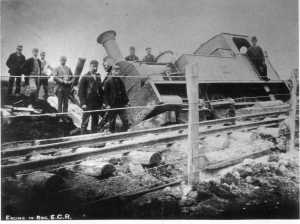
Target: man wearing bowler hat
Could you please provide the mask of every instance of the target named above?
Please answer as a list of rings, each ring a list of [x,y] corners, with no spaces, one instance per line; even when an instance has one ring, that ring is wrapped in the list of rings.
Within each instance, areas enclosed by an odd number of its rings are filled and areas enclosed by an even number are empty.
[[[102,109],[103,99],[103,94],[101,78],[100,74],[97,72],[99,64],[97,60],[92,60],[90,63],[89,72],[82,76],[79,83],[79,91],[78,93],[80,101],[81,106],[84,111],[97,110]],[[87,126],[88,126],[90,115],[92,120],[91,127],[92,132],[96,132],[100,115],[99,110],[95,112],[89,112],[83,113],[82,119],[81,130],[81,134],[85,134],[87,130]]]

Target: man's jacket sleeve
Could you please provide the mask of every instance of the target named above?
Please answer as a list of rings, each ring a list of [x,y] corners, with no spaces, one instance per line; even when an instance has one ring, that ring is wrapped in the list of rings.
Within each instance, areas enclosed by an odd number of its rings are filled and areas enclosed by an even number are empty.
[[[124,83],[121,79],[119,79],[120,81],[120,85],[121,91],[123,94],[122,95],[124,96],[122,96],[124,100],[124,104],[128,104],[129,100],[128,97]]]
[[[110,96],[111,88],[109,82],[109,80],[106,80],[103,84],[103,94],[104,98],[103,101],[104,99],[104,104],[106,105],[110,105]]]
[[[265,62],[265,58],[264,53],[261,47],[259,47],[261,56],[263,62]]]
[[[38,62],[40,74],[39,75],[43,74],[42,73],[42,64],[41,60],[38,59]]]
[[[23,65],[25,64],[26,60],[25,56],[23,54],[22,61],[22,62],[20,66],[21,74],[22,74],[26,75],[25,74],[23,70]]]
[[[29,85],[29,77],[27,76],[31,75],[28,73],[30,73],[29,69],[30,59],[27,59],[22,66],[21,71],[22,69],[22,72],[25,76],[25,85]]]
[[[87,92],[86,89],[87,87],[86,82],[87,84],[86,79],[85,77],[82,77],[79,83],[79,88],[78,93],[80,101],[81,106],[84,105],[86,105],[86,96],[87,98],[86,93]]]
[[[10,56],[9,54],[8,60],[7,58],[6,64],[9,69],[11,69],[12,65],[12,62],[13,58],[12,53]]]
[[[69,67],[69,72],[71,77],[72,77],[70,81],[68,82],[71,84],[73,84],[75,80],[75,78],[74,74],[73,74],[71,69]]]
[[[100,97],[100,101],[103,102],[104,100],[104,92],[102,87],[103,83],[102,82],[99,86],[98,91]]]

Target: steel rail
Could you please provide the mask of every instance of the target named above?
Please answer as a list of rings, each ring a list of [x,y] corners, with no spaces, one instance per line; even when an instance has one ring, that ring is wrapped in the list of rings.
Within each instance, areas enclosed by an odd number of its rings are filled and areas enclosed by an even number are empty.
[[[155,138],[147,141],[142,140],[132,143],[127,143],[119,145],[112,146],[100,148],[92,151],[74,153],[55,157],[32,161],[23,162],[14,164],[2,165],[2,175],[5,176],[13,174],[22,171],[42,168],[46,166],[57,165],[62,164],[68,162],[81,160],[86,159],[92,156],[96,156],[108,153],[125,150],[132,150],[140,147],[152,145],[160,143],[168,143],[177,140],[181,140],[187,137],[187,134],[177,134],[172,136]]]
[[[97,134],[83,135],[83,139],[78,136],[58,138],[58,139],[63,141],[61,142],[48,143],[55,140],[55,138],[51,139],[45,140],[48,144],[45,144],[33,146],[17,147],[4,150],[3,149],[1,153],[2,157],[15,156],[20,156],[25,155],[34,151],[40,151],[47,150],[52,148],[58,150],[62,148],[66,148],[78,146],[78,145],[83,146],[96,145],[94,144],[103,143],[109,141],[124,140],[135,137],[140,137],[147,134],[159,134],[168,132],[173,131],[179,131],[187,128],[189,124],[180,124],[176,125],[172,125],[164,127],[148,129],[144,130],[134,131],[122,133],[118,133],[107,135]],[[271,112],[263,113],[257,113],[253,114],[227,118],[198,122],[199,126],[205,126],[219,124],[229,122],[236,120],[259,117],[263,117],[282,114],[290,111],[286,109]]]
[[[267,155],[273,151],[269,148],[256,152],[247,154],[236,158],[232,158],[228,160],[215,163],[211,164],[207,165],[209,166],[204,167],[204,170],[209,171],[219,170],[220,169],[235,165],[242,162],[243,160],[248,159],[253,159]]]

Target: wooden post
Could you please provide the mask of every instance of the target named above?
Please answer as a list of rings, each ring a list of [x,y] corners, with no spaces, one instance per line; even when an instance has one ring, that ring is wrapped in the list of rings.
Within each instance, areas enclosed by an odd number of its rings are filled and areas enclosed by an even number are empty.
[[[201,167],[205,166],[204,162],[206,161],[205,157],[204,152],[199,152],[199,141],[198,143],[199,135],[198,137],[199,127],[198,123],[199,121],[199,115],[198,108],[199,100],[198,95],[199,97],[199,91],[198,78],[200,71],[199,64],[191,64],[186,66],[186,76],[188,103],[189,107],[188,130],[188,184],[191,185],[199,182],[199,175]]]
[[[293,150],[295,147],[295,127],[296,119],[297,101],[297,91],[298,83],[297,79],[298,75],[298,69],[294,69],[291,75],[292,87],[290,91],[291,97],[290,99],[291,109],[289,116],[290,128],[290,136],[291,134],[290,141],[289,149],[290,151]]]

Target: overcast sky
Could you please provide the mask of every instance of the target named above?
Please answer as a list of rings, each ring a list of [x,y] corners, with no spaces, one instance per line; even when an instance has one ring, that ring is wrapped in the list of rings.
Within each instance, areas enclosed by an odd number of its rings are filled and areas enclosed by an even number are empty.
[[[178,53],[191,53],[202,43],[218,33],[225,32],[240,34],[256,35],[259,39],[259,44],[267,51],[274,66],[283,77],[287,77],[292,69],[298,67],[298,0],[292,0],[83,0],[2,0],[1,21],[2,48],[1,69],[3,75],[7,72],[5,62],[9,54],[14,52],[17,44],[23,44],[25,57],[31,56],[31,48],[36,47],[46,51],[48,60],[52,66],[57,66],[59,57],[63,54],[69,58],[68,63],[73,70],[78,57],[101,60],[105,53],[103,47],[96,43],[96,39],[99,34],[109,29],[114,29],[117,33],[117,40],[124,56],[128,54],[128,47],[132,45],[136,46],[138,56],[143,58],[145,47],[152,46],[154,55],[164,50],[172,50]]]

